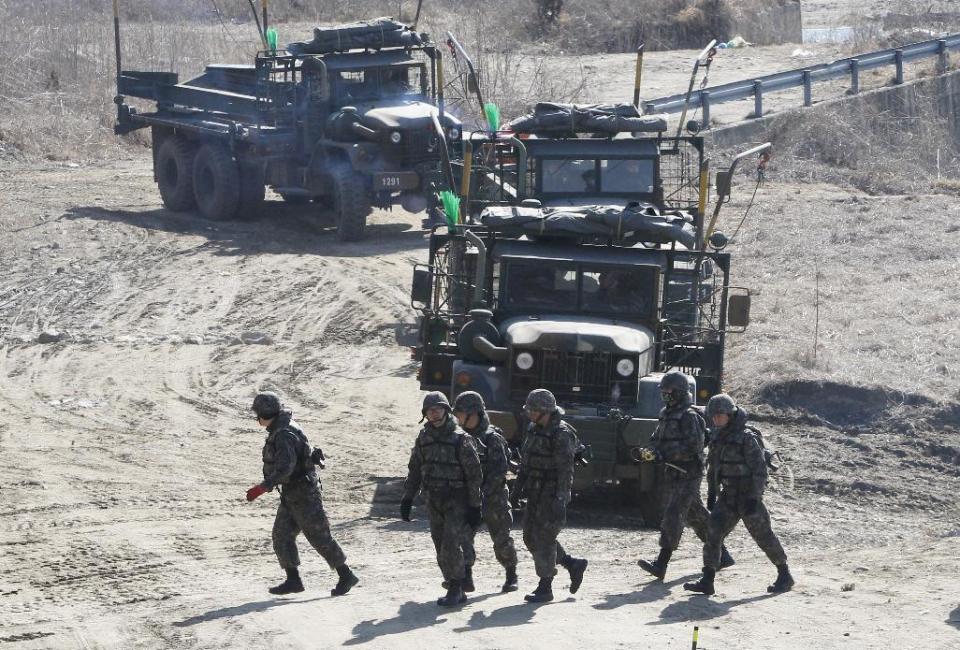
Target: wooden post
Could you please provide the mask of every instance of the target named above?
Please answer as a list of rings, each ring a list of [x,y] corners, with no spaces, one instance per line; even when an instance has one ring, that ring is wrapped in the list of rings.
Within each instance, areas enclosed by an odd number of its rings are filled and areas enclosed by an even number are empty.
[[[895,83],[900,86],[904,81],[903,64],[903,51],[898,48],[895,52]]]
[[[811,76],[812,78],[811,70],[807,69],[802,71],[803,85],[804,106],[808,107],[812,105],[812,87]]]
[[[763,100],[762,81],[756,79],[753,83],[755,101],[754,118],[760,118],[763,114]]]
[[[854,58],[850,60],[850,67],[851,81],[850,94],[858,94],[860,89],[859,70],[859,60]]]
[[[700,99],[702,111],[702,129],[709,129],[711,117],[710,114],[710,91],[702,90],[700,93]]]

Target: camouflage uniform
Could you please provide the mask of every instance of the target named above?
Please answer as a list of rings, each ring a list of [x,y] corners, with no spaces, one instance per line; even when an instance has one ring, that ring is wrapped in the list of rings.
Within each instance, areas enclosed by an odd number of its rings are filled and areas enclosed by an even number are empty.
[[[574,474],[575,455],[579,443],[574,429],[561,419],[562,412],[558,410],[552,414],[547,426],[531,424],[527,431],[521,458],[520,473],[518,483],[522,484],[527,500],[523,529],[524,543],[533,556],[537,575],[541,578],[552,578],[556,573],[556,564],[562,564],[570,558],[556,538],[565,524],[567,505],[570,501]]]
[[[708,540],[703,552],[704,566],[716,570],[720,565],[721,544],[741,519],[753,539],[775,565],[786,565],[787,558],[782,546],[772,529],[768,512],[762,500],[768,477],[764,452],[756,438],[746,427],[747,413],[739,407],[728,425],[722,429],[713,430],[708,463],[708,480],[712,491],[719,489],[717,503],[710,513]]]
[[[483,504],[483,519],[487,526],[498,562],[505,567],[515,567],[518,561],[511,530],[513,521],[506,478],[508,468],[507,443],[498,428],[490,425],[488,416],[484,412],[480,417],[480,422],[476,429],[468,432],[475,439],[483,471],[483,481],[481,489]],[[471,531],[463,547],[466,566],[473,567],[476,558],[473,540],[475,531]]]
[[[464,557],[463,546],[471,533],[467,520],[467,509],[481,507],[482,468],[473,439],[459,428],[449,411],[441,427],[434,427],[428,421],[421,430],[411,452],[403,500],[410,502],[422,488],[425,493],[432,537],[436,551],[438,564],[446,581],[462,581],[464,577]]]
[[[679,544],[685,524],[690,526],[701,541],[706,542],[709,513],[703,503],[700,494],[700,488],[703,476],[704,456],[705,424],[700,414],[687,400],[662,410],[657,428],[650,442],[650,448],[658,453],[659,459],[685,471],[680,471],[669,466],[665,468],[662,490],[664,512],[660,527],[660,547],[674,552]]]
[[[279,486],[281,497],[272,532],[273,545],[281,568],[292,569],[298,567],[300,562],[296,541],[297,535],[302,532],[313,547],[327,562],[331,568],[337,569],[346,563],[344,552],[331,535],[330,526],[323,507],[322,494],[315,466],[311,458],[311,448],[304,433],[293,420],[291,411],[281,411],[267,429],[268,434],[262,452],[264,479],[262,485],[268,491]]]

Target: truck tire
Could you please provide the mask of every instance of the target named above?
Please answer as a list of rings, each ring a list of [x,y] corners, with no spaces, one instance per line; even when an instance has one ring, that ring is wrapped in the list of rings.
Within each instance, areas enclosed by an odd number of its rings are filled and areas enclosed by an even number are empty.
[[[646,526],[653,528],[659,528],[663,513],[662,472],[658,472],[657,480],[652,489],[641,490],[641,481],[634,479],[621,480],[619,486],[621,501],[625,506],[637,508]]]
[[[309,196],[298,194],[289,194],[280,192],[280,196],[284,202],[291,205],[306,205],[310,203],[311,199]]]
[[[265,199],[265,172],[262,164],[240,163],[240,187],[239,210],[241,218],[252,219],[260,216]]]
[[[336,221],[337,235],[338,240],[346,242],[361,240],[364,234],[366,225],[366,218],[371,210],[369,199],[363,179],[351,171],[342,171],[333,174],[332,191],[332,206]]]
[[[227,148],[216,144],[204,144],[199,150],[194,161],[193,176],[194,193],[199,210],[204,217],[213,220],[225,220],[235,218],[239,207],[241,195],[240,171],[239,166]]]
[[[158,187],[164,207],[176,212],[190,211],[196,207],[193,185],[193,169],[196,152],[195,145],[179,135],[170,135],[163,139],[158,149],[155,162],[155,171]]]

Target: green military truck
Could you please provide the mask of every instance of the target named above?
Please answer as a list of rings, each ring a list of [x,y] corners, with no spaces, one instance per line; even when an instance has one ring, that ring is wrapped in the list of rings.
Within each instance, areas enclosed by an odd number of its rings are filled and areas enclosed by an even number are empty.
[[[677,368],[692,377],[691,390],[700,404],[722,390],[726,335],[747,327],[750,293],[731,284],[731,256],[722,250],[725,240],[705,222],[709,172],[702,138],[649,136],[492,138],[475,134],[465,141],[460,190],[466,206],[457,224],[433,230],[427,265],[415,268],[411,300],[421,314],[419,344],[415,350],[422,390],[440,390],[452,398],[465,389],[484,395],[493,422],[515,441],[525,428],[522,406],[529,390],[540,387],[552,390],[590,453],[589,463],[577,469],[575,489],[604,485],[619,490],[626,503],[640,506],[646,520],[655,521],[659,513],[658,466],[635,462],[636,450],[648,443],[662,406],[658,386],[663,373]],[[719,201],[726,196],[732,170],[718,175]]]

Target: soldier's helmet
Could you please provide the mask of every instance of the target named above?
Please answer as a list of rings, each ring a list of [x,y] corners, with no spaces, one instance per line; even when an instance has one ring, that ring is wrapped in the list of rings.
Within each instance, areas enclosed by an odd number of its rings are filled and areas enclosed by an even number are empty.
[[[687,375],[678,371],[672,371],[665,374],[661,380],[660,385],[660,390],[665,402],[669,405],[683,402],[689,398],[690,387]]]
[[[422,414],[425,415],[427,410],[435,406],[442,406],[449,414],[451,407],[447,398],[444,394],[438,391],[431,391],[424,398],[422,406]]]
[[[483,413],[485,410],[485,404],[481,395],[474,391],[467,391],[458,395],[454,402],[453,409],[454,411],[466,413],[467,415]]]
[[[736,404],[733,398],[726,394],[721,393],[711,397],[707,404],[705,412],[707,417],[711,417],[715,415],[725,414],[731,416],[735,414],[737,410]]]
[[[269,391],[257,393],[254,399],[251,409],[259,417],[266,420],[273,418],[280,413],[282,406],[280,398],[276,393]]]
[[[534,389],[528,395],[524,407],[525,410],[530,411],[534,410],[549,413],[555,413],[558,409],[556,399],[552,392],[546,389]]]

